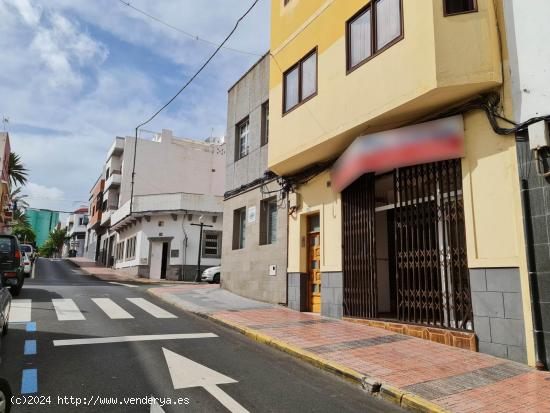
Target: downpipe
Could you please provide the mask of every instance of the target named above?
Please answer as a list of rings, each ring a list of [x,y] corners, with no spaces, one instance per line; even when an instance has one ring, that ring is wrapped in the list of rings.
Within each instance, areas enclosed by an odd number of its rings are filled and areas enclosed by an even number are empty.
[[[527,265],[530,296],[530,302],[531,308],[535,349],[535,368],[538,370],[548,370],[546,363],[546,355],[544,339],[544,333],[542,327],[542,320],[539,297],[534,246],[534,240],[532,228],[531,213],[529,198],[529,185],[527,179],[520,179],[520,187],[521,199],[523,210],[523,220],[527,258]]]

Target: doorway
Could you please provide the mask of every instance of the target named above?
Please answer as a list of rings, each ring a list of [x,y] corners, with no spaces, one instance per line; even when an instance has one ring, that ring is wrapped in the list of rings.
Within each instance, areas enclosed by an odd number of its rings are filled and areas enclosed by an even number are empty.
[[[321,284],[320,261],[320,215],[318,214],[307,216],[307,257],[308,287],[309,297],[308,302],[309,311],[316,313],[320,313],[321,309]]]
[[[150,264],[149,277],[152,279],[166,279],[168,271],[170,248],[172,237],[156,237],[154,238],[149,238],[150,246]]]
[[[161,271],[160,278],[162,279],[166,279],[166,274],[168,258],[169,245],[167,241],[162,244],[162,254]]]
[[[460,159],[411,166],[376,175],[372,173],[363,175],[342,192],[343,226],[344,315],[349,317],[394,320],[407,323],[432,325],[438,327],[471,330],[473,326],[471,300],[467,263]]]

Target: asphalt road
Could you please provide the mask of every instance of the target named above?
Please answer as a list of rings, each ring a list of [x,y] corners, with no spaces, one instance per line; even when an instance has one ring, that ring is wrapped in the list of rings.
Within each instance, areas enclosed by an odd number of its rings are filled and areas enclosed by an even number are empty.
[[[271,412],[397,412],[402,410],[393,405],[368,395],[357,387],[283,353],[252,341],[240,334],[166,304],[146,293],[147,286],[128,287],[101,281],[86,275],[63,261],[40,259],[36,264],[33,279],[27,279],[20,296],[14,301],[16,316],[24,320],[10,325],[10,331],[2,342],[0,376],[7,378],[20,401],[36,403],[14,406],[12,412],[163,412],[227,412],[226,405],[233,411]],[[141,341],[100,343],[86,341],[80,344],[58,340],[91,339],[109,337],[124,337],[140,335],[139,340],[151,339],[153,335],[162,335],[153,341]],[[165,406],[152,410],[145,398],[152,396],[162,402],[167,398],[187,404]],[[202,338],[166,338],[165,334],[208,334]],[[30,300],[30,324],[24,321],[28,313],[25,300]],[[131,405],[123,398],[135,398],[134,403],[144,403]],[[173,370],[168,369],[167,356]]]

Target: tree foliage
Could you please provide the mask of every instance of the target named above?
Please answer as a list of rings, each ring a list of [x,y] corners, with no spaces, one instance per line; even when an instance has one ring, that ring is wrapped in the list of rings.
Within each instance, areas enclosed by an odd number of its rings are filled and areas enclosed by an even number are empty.
[[[39,250],[40,256],[50,258],[56,256],[60,256],[61,252],[66,236],[66,229],[55,228],[50,234],[48,238]]]
[[[27,182],[28,169],[24,166],[21,160],[20,156],[13,152],[10,152],[8,166],[8,172],[10,181],[13,186],[18,185],[24,186]]]

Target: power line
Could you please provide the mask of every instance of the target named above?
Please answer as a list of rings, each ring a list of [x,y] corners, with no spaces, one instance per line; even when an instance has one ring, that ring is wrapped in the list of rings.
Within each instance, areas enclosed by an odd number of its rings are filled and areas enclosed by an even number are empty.
[[[218,43],[200,37],[170,24],[153,15],[150,14],[134,6],[130,3],[126,1],[122,0],[117,0],[122,4],[147,17],[163,25],[184,35],[196,41],[200,41],[213,46],[218,46]],[[249,55],[260,57],[262,54],[237,49],[229,47],[222,47],[226,50]]]
[[[135,127],[135,135],[132,172],[131,179],[130,209],[130,215],[132,212],[135,171],[137,148],[138,131],[140,127],[144,126],[150,122],[179,96],[194,80],[204,69],[216,55],[225,44],[231,37],[234,34],[242,20],[249,14],[259,1],[260,0],[255,0],[247,10],[236,22],[233,28],[223,41],[215,50],[205,62],[198,70],[177,92],[173,97],[151,116],[147,120]]]

